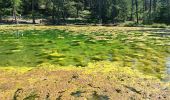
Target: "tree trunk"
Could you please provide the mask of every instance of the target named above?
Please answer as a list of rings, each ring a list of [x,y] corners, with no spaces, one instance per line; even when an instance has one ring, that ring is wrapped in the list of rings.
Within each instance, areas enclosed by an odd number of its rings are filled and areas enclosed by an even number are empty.
[[[155,13],[156,12],[157,4],[157,0],[153,0],[153,12]]]
[[[147,4],[147,0],[144,0],[144,11],[147,11],[148,7]]]
[[[144,0],[143,3],[143,23],[146,24],[146,22],[148,19],[146,13],[146,12],[148,9],[148,5],[147,0]]]
[[[79,18],[79,14],[78,3],[76,9],[76,14],[75,21],[77,21],[78,16]]]
[[[78,8],[76,14],[78,15],[76,16],[78,19],[79,15],[79,11]]]
[[[168,10],[168,11],[170,11],[170,0],[167,0],[167,4],[168,8],[167,6]],[[169,12],[168,13],[167,23],[170,23],[170,12]]]
[[[14,5],[13,10],[13,16],[16,24],[18,24],[18,22],[16,12],[16,7]]]
[[[55,6],[53,1],[53,7],[52,18],[53,24],[57,23],[55,21]]]
[[[63,20],[63,24],[66,24],[66,20],[65,11],[64,9],[62,13]]]
[[[35,24],[35,9],[34,8],[35,4],[35,0],[32,0],[32,23]]]
[[[116,0],[115,0],[111,3],[113,3],[112,8],[112,24],[116,23],[115,22],[115,18],[117,14],[117,11],[115,10],[117,10],[115,6],[113,5],[116,5],[117,1],[116,3]]]
[[[62,0],[62,9],[63,7],[62,12],[63,24],[67,23],[66,22],[65,10],[64,5],[65,0]]]
[[[152,0],[150,0],[149,7],[149,13],[151,16],[152,10]]]
[[[59,26],[60,22],[60,15],[59,10],[60,12],[60,7],[58,5],[57,12],[57,23]]]
[[[100,25],[102,22],[102,10],[101,7],[102,9],[101,4],[103,1],[102,0],[98,0],[98,15]]]
[[[0,13],[0,22],[2,22],[2,15]]]
[[[139,23],[139,19],[138,12],[138,0],[135,0],[136,10],[136,19],[137,25]]]
[[[167,5],[168,11],[170,11],[170,0],[167,0]],[[168,18],[170,14],[170,12],[168,12]]]
[[[134,7],[134,0],[131,0],[131,16],[130,20],[133,21],[133,17]]]
[[[152,22],[152,0],[150,0],[149,5],[149,14],[148,23],[151,24]]]

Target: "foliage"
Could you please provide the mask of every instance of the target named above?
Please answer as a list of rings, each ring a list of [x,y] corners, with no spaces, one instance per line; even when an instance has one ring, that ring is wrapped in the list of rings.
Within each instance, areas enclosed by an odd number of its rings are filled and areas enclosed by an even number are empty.
[[[166,28],[168,26],[165,24],[152,24],[151,27],[154,28]]]
[[[135,22],[125,22],[124,25],[126,27],[136,27],[138,24]]]
[[[144,24],[151,24],[155,22],[158,23],[164,23],[168,24],[170,23],[169,19],[170,15],[170,11],[169,13],[170,7],[169,0],[0,0],[0,18],[2,21],[2,17],[8,15],[15,15],[14,11],[18,15],[26,16],[30,16],[30,19],[32,16],[33,22],[35,22],[35,18],[41,18],[46,19],[46,18],[54,24],[70,23],[66,21],[70,18],[74,18],[76,20],[73,22],[84,23],[100,23],[104,24],[121,22],[128,21],[133,21],[137,23],[137,24],[141,22]],[[80,19],[84,20],[83,22],[77,20]],[[14,19],[17,21],[17,18]]]

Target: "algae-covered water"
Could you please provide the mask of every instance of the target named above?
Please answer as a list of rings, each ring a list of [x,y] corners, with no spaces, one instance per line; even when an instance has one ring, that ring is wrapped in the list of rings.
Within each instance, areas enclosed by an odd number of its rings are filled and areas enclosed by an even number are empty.
[[[57,30],[51,29],[53,30],[38,30],[2,31],[0,33],[0,66],[6,67],[11,66],[18,66],[35,67],[40,64],[47,63],[64,66],[72,65],[85,67],[90,62],[103,61],[107,61],[114,62],[115,66],[124,67],[130,67],[134,69],[137,69],[146,73],[157,75],[159,75],[165,71],[165,55],[170,52],[167,48],[166,43],[169,43],[169,37],[162,37],[156,34],[152,34],[141,32],[136,31],[132,32],[118,32],[115,34],[98,32],[84,33],[79,32],[79,33]]]
[[[74,34],[67,32],[56,30],[51,30],[39,31],[33,30],[31,31],[16,31],[8,33],[6,32],[1,32],[0,35],[0,66],[30,66],[32,67],[42,63],[46,63],[47,62],[53,64],[65,65],[86,66],[88,62],[94,61],[109,60],[113,60],[112,56],[111,51],[112,53],[113,48],[124,48],[124,45],[122,44],[117,40],[111,40],[112,36],[110,35],[102,35],[101,37],[99,33],[98,39],[93,39],[93,37],[89,35],[81,34]],[[90,35],[94,35],[97,33],[94,33]],[[104,38],[105,39],[100,39],[100,38]]]

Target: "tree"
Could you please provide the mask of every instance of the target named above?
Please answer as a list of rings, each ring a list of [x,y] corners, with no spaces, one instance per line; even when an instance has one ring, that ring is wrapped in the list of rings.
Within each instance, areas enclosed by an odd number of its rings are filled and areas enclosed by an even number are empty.
[[[112,18],[112,23],[115,23],[115,18],[117,17],[118,13],[118,7],[115,5],[117,4],[116,0],[112,0],[112,4],[111,2],[112,6],[111,18],[112,16],[111,20]]]
[[[14,17],[16,23],[18,22],[17,17],[18,14],[22,14],[24,16],[31,18],[33,23],[37,22],[36,21],[36,18],[40,17],[51,19],[53,24],[62,24],[67,23],[69,19],[67,18],[76,18],[74,19],[80,18],[84,20],[88,20],[89,22],[96,23],[106,24],[108,23],[123,22],[128,20],[135,21],[139,23],[142,19],[144,24],[152,24],[152,22],[165,23],[170,24],[170,0],[0,0],[0,21],[2,20],[3,16],[7,15],[7,16],[12,13]],[[83,16],[88,16],[86,17]]]
[[[3,0],[0,0],[0,23],[2,20],[2,14],[3,4]]]
[[[124,22],[126,20],[127,20],[128,13],[128,9],[126,0],[119,0],[116,2],[118,3],[114,5],[118,6],[117,12],[118,10],[117,18],[119,21]]]
[[[57,23],[54,21],[56,21],[55,17],[55,13],[56,9],[55,0],[51,0],[52,4],[52,20],[53,24]]]
[[[153,0],[153,12],[155,13],[157,9],[156,10],[157,6],[157,0]]]
[[[138,0],[135,0],[136,12],[136,17],[137,25],[139,23],[139,19],[138,12]]]
[[[131,0],[131,15],[130,20],[133,21],[134,9],[134,0]]]
[[[148,20],[149,18],[149,23],[152,23],[152,0],[149,0],[149,17]]]
[[[169,13],[170,7],[170,6],[169,2],[170,4],[169,0],[162,0],[158,1],[160,2],[158,9],[160,9],[156,11],[157,15],[155,19],[156,22],[170,24],[170,11]]]
[[[35,24],[36,23],[35,20],[35,0],[32,0],[32,23]]]
[[[85,1],[81,0],[75,0],[74,3],[75,1],[76,14],[76,15],[75,19],[79,17],[79,11],[83,9],[83,2]]]
[[[12,0],[11,2],[12,6],[13,16],[15,20],[16,25],[18,23],[17,16],[17,11],[21,3],[21,0]]]

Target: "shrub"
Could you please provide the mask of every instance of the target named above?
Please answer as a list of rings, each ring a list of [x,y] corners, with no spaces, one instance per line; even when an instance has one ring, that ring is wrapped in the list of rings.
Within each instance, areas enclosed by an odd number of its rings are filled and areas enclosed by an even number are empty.
[[[138,24],[134,22],[125,22],[123,26],[126,27],[134,27],[138,26]]]
[[[152,24],[151,27],[154,28],[166,28],[168,26],[164,24]]]

